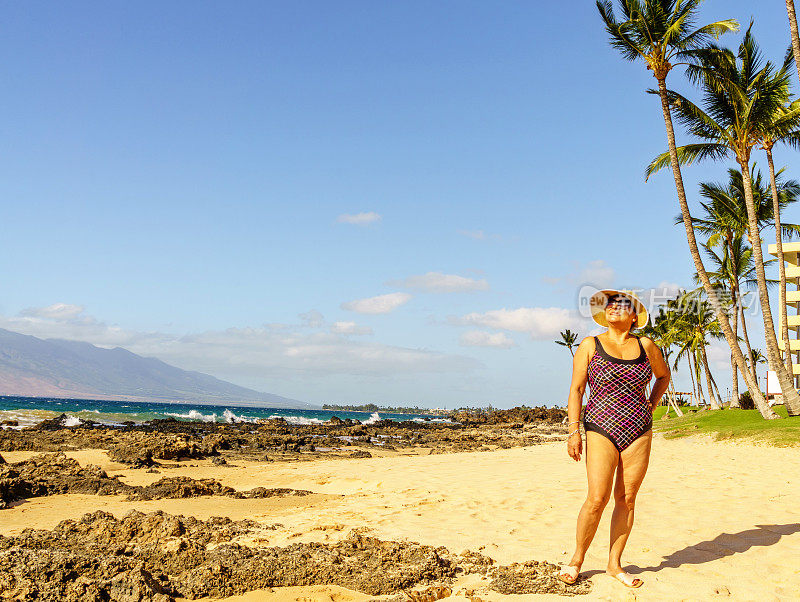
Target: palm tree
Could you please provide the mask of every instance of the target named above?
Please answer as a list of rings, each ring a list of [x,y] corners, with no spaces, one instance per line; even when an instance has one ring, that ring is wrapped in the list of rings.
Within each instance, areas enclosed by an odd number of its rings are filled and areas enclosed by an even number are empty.
[[[702,0],[618,0],[624,21],[616,21],[611,0],[596,0],[597,6],[610,38],[610,44],[622,54],[623,58],[630,61],[642,59],[657,81],[669,151],[668,161],[671,166],[689,248],[697,272],[710,301],[726,340],[752,394],[754,402],[766,419],[779,417],[769,406],[747,370],[746,363],[721,301],[716,295],[703,263],[695,236],[683,181],[670,108],[671,96],[666,87],[666,79],[674,65],[671,61],[688,59],[712,40],[727,32],[738,31],[738,23],[732,19],[718,21],[694,29],[694,19]]]
[[[748,220],[748,234],[753,249],[765,334],[766,351],[771,366],[776,373],[782,389],[787,410],[792,415],[800,415],[800,395],[794,387],[791,377],[780,359],[767,289],[762,248],[754,202],[750,169],[751,153],[763,127],[785,101],[783,81],[786,77],[786,63],[778,72],[770,62],[763,63],[756,43],[750,25],[736,53],[713,44],[694,53],[695,63],[687,68],[688,78],[701,85],[705,111],[680,94],[672,91],[668,92],[680,119],[691,133],[703,142],[685,145],[677,149],[677,159],[684,165],[703,159],[721,159],[732,155],[741,169]],[[651,175],[671,162],[671,153],[662,153],[648,166],[647,173]],[[763,417],[778,418],[764,400],[759,391],[754,400]]]
[[[738,169],[728,168],[728,184],[702,182],[700,186],[700,195],[707,200],[700,203],[704,211],[704,217],[692,217],[695,228],[708,236],[711,243],[716,245],[718,237],[723,237],[729,242],[737,235],[746,235],[749,230],[749,219],[747,214],[744,187],[744,178]],[[761,172],[754,162],[750,175],[752,192],[759,233],[774,223],[774,208],[771,193],[771,188],[764,184]],[[776,185],[778,192],[780,212],[800,199],[800,182],[793,180],[782,180],[782,170],[776,173]],[[781,223],[782,235],[789,238],[800,234],[800,224]],[[676,224],[682,222],[682,217],[678,215],[675,219]]]
[[[770,187],[773,205],[780,288],[779,300],[780,322],[782,331],[781,336],[785,344],[785,353],[784,357],[789,375],[793,373],[787,318],[785,268],[782,241],[782,232],[780,214],[780,203],[773,158],[773,148],[776,143],[783,142],[797,146],[800,139],[800,101],[795,101],[782,106],[778,107],[771,120],[767,122],[761,132],[761,148],[766,152],[770,175]],[[789,92],[788,76],[785,80],[785,93],[788,99]]]
[[[789,21],[791,38],[791,45],[795,64],[798,71],[798,75],[800,78],[800,35],[798,32],[797,18],[796,17],[794,2],[793,0],[786,0],[787,13]]]
[[[660,306],[659,312],[651,321],[640,330],[640,335],[649,337],[660,349],[666,363],[669,364],[672,348],[675,344],[677,336],[677,328],[675,324],[675,312]],[[667,398],[668,404],[672,406],[679,418],[684,415],[677,403],[677,396],[675,393],[674,382],[670,380]]]
[[[758,365],[767,363],[767,359],[759,349],[755,348],[750,351],[751,357],[751,362],[756,370]]]
[[[722,338],[721,330],[708,302],[690,293],[679,298],[679,304],[684,332],[678,358],[689,353],[694,357],[698,379],[698,390],[702,391],[699,379],[701,371],[705,374],[711,409],[722,409],[721,400],[715,395],[710,368],[706,352],[706,348],[708,344],[707,337]]]
[[[738,301],[739,262],[745,259],[742,255],[737,256],[730,253],[726,244],[722,248],[722,254],[718,255],[710,241],[704,247],[707,255],[711,259],[713,270],[709,270],[708,274],[713,283],[729,296],[729,306],[731,310],[732,326],[734,333],[738,336],[738,322],[739,312]],[[731,355],[732,385],[733,399],[738,400],[739,391],[738,382],[738,370],[732,353]],[[735,240],[740,243],[742,238],[738,236]],[[695,283],[700,281],[695,273]],[[749,248],[742,253],[750,253]],[[747,343],[749,350],[749,341]]]
[[[707,200],[700,203],[704,211],[703,216],[692,218],[696,229],[709,237],[706,250],[716,267],[713,275],[709,272],[710,277],[715,283],[721,279],[725,284],[724,289],[730,296],[733,307],[738,309],[732,315],[734,333],[738,336],[738,320],[740,316],[747,352],[746,358],[750,357],[750,345],[744,311],[743,296],[740,292],[742,278],[749,287],[757,286],[751,249],[743,239],[749,228],[744,196],[743,176],[739,170],[730,167],[728,171],[728,184],[702,182],[699,193]],[[754,162],[751,172],[752,190],[760,232],[769,225],[775,212],[774,202],[770,190],[763,183],[762,175]],[[782,172],[777,173],[775,180],[778,197],[779,212],[800,198],[800,183],[794,180],[785,181],[780,177]],[[800,225],[781,223],[780,228],[783,236],[791,239],[795,234],[800,235]],[[738,382],[737,369],[732,355],[733,389],[733,408],[738,404]],[[718,243],[724,244],[725,249],[720,257],[710,248]],[[757,379],[751,365],[752,378]],[[678,215],[676,224],[682,219]],[[773,263],[773,259],[764,263]]]
[[[568,348],[572,356],[574,357],[574,353],[572,348],[577,345],[578,334],[567,329],[564,331],[560,332],[562,339],[561,341],[556,340],[555,343],[564,346]]]

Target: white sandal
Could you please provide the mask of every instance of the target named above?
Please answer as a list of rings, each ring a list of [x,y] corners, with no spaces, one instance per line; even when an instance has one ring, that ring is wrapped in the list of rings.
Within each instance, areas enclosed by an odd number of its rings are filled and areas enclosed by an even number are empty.
[[[564,565],[557,574],[557,578],[568,585],[573,585],[577,580],[579,573],[579,567],[572,565]],[[563,576],[569,577],[573,580],[569,581],[563,578]]]
[[[623,584],[627,587],[632,588],[637,588],[642,586],[644,582],[641,578],[632,575],[624,571],[620,572],[615,575],[609,575],[611,576]],[[638,583],[634,584],[635,581],[638,581]]]

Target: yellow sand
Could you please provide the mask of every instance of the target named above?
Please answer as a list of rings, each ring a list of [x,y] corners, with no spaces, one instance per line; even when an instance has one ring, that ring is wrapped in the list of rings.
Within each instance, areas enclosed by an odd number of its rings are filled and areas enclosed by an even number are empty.
[[[158,509],[205,518],[216,514],[281,524],[263,544],[280,546],[299,541],[337,541],[353,527],[370,527],[370,535],[386,539],[406,539],[458,551],[477,550],[503,564],[534,559],[559,563],[568,560],[572,550],[576,515],[585,494],[585,466],[569,459],[563,442],[521,448],[486,452],[286,463],[240,464],[234,467],[216,467],[205,461],[194,461],[153,474],[109,462],[103,451],[83,451],[69,454],[83,464],[96,463],[132,484],[145,484],[165,476],[213,477],[234,488],[285,487],[315,491],[314,496],[251,500],[212,498],[126,502],[120,497],[69,495],[32,499],[0,513],[0,534],[17,534],[25,527],[52,528],[58,521],[101,508],[120,516],[132,508],[148,511]],[[795,600],[800,583],[800,481],[797,477],[798,450],[715,442],[702,438],[667,440],[655,437],[650,468],[638,500],[636,521],[624,558],[646,584],[631,591],[605,575],[609,506],[583,569],[595,585],[587,600],[638,600]],[[228,600],[363,602],[374,597],[332,586],[264,589]],[[477,575],[457,581],[453,598],[464,600],[467,587],[483,600],[561,599],[555,596],[503,596],[489,591]],[[26,452],[3,452],[9,462],[33,455]]]

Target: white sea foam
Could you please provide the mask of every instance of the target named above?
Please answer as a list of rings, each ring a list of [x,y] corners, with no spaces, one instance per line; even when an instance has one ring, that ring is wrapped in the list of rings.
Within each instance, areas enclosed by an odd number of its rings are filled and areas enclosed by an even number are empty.
[[[82,409],[81,412],[90,413],[100,414],[101,413],[100,410],[96,409]]]
[[[84,422],[81,419],[75,416],[70,415],[62,420],[62,425],[65,427],[73,427],[78,426]]]
[[[196,410],[191,410],[187,413],[174,413],[168,412],[164,415],[171,416],[177,418],[182,418],[190,420],[206,422],[216,422],[217,418],[216,413],[206,415]]]
[[[37,424],[43,420],[53,418],[59,414],[56,412],[45,410],[35,410],[20,409],[16,410],[0,410],[0,422],[7,421],[16,421],[18,426],[4,425],[0,428],[19,430]]]
[[[314,418],[308,418],[300,416],[282,416],[274,414],[268,417],[268,419],[278,419],[282,418],[290,424],[297,425],[325,424],[327,421],[322,420]]]
[[[243,423],[254,422],[254,420],[243,416],[238,416],[232,412],[228,409],[224,410],[223,417],[227,423]]]
[[[435,422],[442,423],[457,424],[453,421],[448,419],[440,418],[433,418],[429,419],[419,418],[413,418],[412,420],[416,422]]]
[[[373,412],[370,417],[366,420],[361,422],[365,425],[373,424],[381,420],[382,420],[379,415],[378,412]]]

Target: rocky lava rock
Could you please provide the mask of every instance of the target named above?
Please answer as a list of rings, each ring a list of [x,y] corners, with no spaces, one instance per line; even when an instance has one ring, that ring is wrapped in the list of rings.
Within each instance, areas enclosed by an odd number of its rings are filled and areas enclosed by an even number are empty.
[[[125,484],[117,477],[111,477],[99,467],[92,465],[81,467],[78,462],[62,453],[37,455],[27,461],[10,464],[0,464],[0,509],[6,508],[10,502],[26,498],[68,493],[107,495],[124,494],[131,500],[148,500],[170,498],[184,498],[213,495],[237,498],[259,498],[294,495],[309,495],[311,491],[282,488],[267,489],[260,487],[242,493],[211,479],[196,480],[188,477],[166,477],[148,486],[133,486]]]

